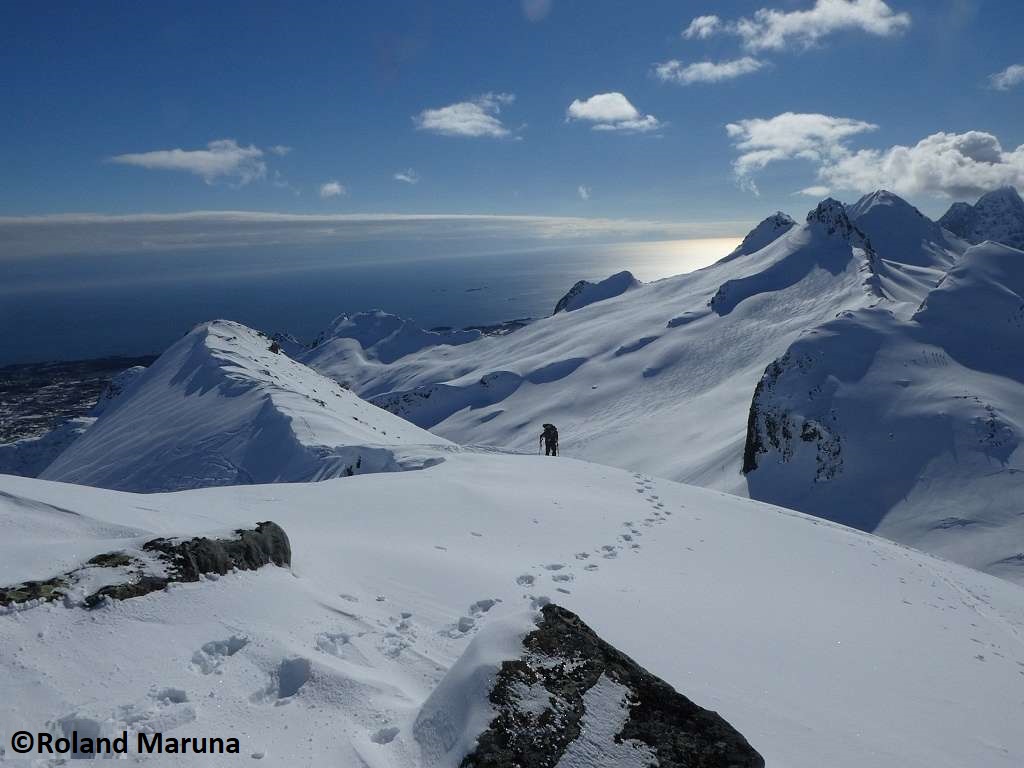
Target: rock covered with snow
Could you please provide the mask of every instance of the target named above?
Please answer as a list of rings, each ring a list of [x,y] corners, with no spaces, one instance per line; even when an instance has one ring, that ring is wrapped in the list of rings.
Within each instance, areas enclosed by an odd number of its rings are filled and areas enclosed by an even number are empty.
[[[1014,187],[1008,186],[983,194],[973,206],[964,202],[954,203],[946,213],[940,218],[938,223],[956,235],[972,243],[980,243],[986,239],[1019,249],[1024,249],[1024,201]]]
[[[603,301],[618,296],[639,286],[640,282],[628,271],[622,271],[596,283],[583,280],[578,281],[556,304],[553,313],[570,312],[597,302]]]
[[[270,338],[243,325],[225,320],[199,325],[144,371],[82,437],[74,442],[41,474],[43,478],[125,490],[154,491],[245,483],[310,481],[361,473],[419,467],[437,460],[425,456],[449,443],[371,405],[345,389],[285,355],[272,352]]]
[[[465,768],[537,768],[555,765],[576,768],[644,768],[653,764],[665,768],[764,768],[764,760],[736,730],[717,714],[701,708],[602,639],[573,612],[548,603],[525,633],[513,623],[477,637],[466,653],[470,663],[459,662],[420,711],[414,730],[434,764],[453,763]],[[479,721],[480,710],[494,716],[476,736],[468,753],[456,764],[448,751],[431,751],[445,745],[438,724],[450,725],[449,710],[460,694],[477,705],[462,718]],[[454,746],[465,750],[467,739],[455,741]]]

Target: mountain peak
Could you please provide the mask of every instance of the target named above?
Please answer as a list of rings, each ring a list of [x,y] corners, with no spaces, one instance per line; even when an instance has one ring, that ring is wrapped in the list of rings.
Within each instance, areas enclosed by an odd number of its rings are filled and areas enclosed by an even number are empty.
[[[744,238],[738,247],[718,263],[724,263],[745,255],[755,253],[773,242],[794,227],[796,223],[794,219],[784,212],[776,211],[775,213],[767,217],[757,224]]]
[[[821,201],[816,208],[807,214],[806,221],[810,224],[818,223],[827,228],[828,235],[837,233],[846,238],[857,231],[849,219],[845,205],[836,199],[830,197]]]
[[[962,202],[954,203],[941,218],[939,224],[963,239],[973,244],[988,240],[1001,243],[1017,249],[1024,249],[1024,202],[1015,188],[1011,186],[1004,186],[983,194],[974,205]]]

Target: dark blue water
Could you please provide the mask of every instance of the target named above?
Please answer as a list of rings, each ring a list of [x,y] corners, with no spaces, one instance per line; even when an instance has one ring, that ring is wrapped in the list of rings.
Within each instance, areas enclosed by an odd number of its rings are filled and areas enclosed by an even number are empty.
[[[641,280],[652,280],[696,269],[727,253],[739,240],[729,238],[636,243],[551,245],[496,250],[494,244],[463,245],[453,254],[449,245],[407,242],[389,249],[386,244],[198,250],[139,255],[51,257],[0,261],[0,364],[159,352],[199,322],[215,318],[229,318],[269,332],[287,331],[304,340],[313,339],[338,313],[380,308],[414,319],[425,327],[494,323],[516,318],[549,314],[558,298],[578,279],[596,280],[628,268]]]

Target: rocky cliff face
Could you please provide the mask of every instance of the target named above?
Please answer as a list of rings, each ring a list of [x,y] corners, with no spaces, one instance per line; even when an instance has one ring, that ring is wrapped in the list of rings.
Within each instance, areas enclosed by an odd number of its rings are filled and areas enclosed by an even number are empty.
[[[973,206],[963,202],[954,203],[946,213],[939,220],[939,224],[963,239],[975,244],[988,240],[1024,250],[1024,202],[1015,188],[1008,186],[986,193]]]

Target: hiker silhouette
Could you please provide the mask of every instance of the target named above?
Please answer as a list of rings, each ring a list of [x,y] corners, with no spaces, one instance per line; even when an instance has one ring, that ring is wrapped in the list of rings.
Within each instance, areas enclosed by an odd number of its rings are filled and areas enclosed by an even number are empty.
[[[543,430],[540,436],[540,441],[544,444],[546,456],[558,456],[558,429],[552,424],[546,422],[543,426]]]

